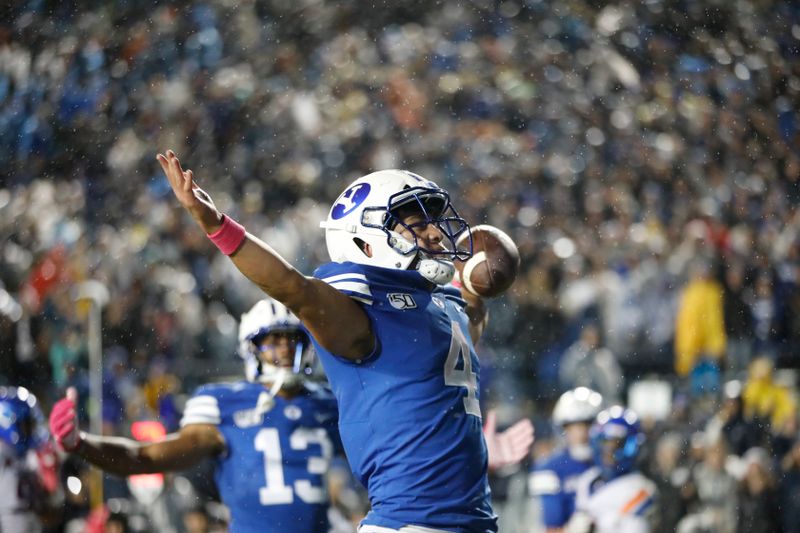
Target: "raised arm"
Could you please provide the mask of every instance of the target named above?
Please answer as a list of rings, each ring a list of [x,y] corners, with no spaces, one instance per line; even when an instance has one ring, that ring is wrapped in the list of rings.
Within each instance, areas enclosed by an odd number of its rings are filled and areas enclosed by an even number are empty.
[[[91,435],[79,432],[75,407],[75,399],[74,392],[55,404],[51,413],[49,423],[52,435],[58,444],[67,452],[77,454],[104,471],[121,476],[169,471],[183,470],[196,464],[203,459],[217,455],[225,450],[225,441],[218,429],[212,424],[194,424],[185,426],[177,433],[169,435],[163,441],[145,443],[126,438]]]
[[[488,313],[483,298],[470,292],[461,285],[460,289],[462,297],[467,303],[465,311],[469,320],[469,330],[473,345],[477,345],[488,322]]]
[[[265,293],[283,303],[297,315],[320,344],[333,353],[347,358],[358,359],[371,352],[374,345],[374,338],[367,315],[353,300],[320,280],[305,276],[299,272],[268,245],[249,233],[242,242],[229,256],[239,270]],[[195,183],[192,170],[184,170],[172,150],[156,155],[177,199],[207,235],[219,232],[223,225],[223,216],[216,207],[209,195]]]

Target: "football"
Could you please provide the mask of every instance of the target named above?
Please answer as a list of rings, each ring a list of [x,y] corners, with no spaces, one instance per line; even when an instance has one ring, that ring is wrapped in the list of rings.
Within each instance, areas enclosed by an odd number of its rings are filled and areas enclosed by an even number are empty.
[[[468,261],[455,261],[455,265],[458,272],[460,281],[466,290],[474,294],[484,297],[495,297],[506,291],[514,281],[518,273],[520,264],[520,258],[518,250],[514,242],[506,233],[495,227],[488,225],[479,225],[471,229],[473,245],[473,255]],[[457,242],[458,246],[469,246],[465,235]]]

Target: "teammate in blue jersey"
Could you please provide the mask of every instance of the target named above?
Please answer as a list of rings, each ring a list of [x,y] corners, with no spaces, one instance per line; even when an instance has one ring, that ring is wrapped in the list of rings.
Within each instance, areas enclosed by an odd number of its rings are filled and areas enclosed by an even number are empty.
[[[448,193],[433,182],[411,172],[396,170],[377,171],[353,182],[334,203],[323,226],[332,263],[321,266],[312,277],[301,274],[264,243],[217,209],[209,195],[196,185],[192,170],[184,170],[173,151],[156,156],[179,202],[224,254],[228,254],[237,268],[259,288],[291,309],[307,328],[330,381],[340,409],[339,430],[353,472],[367,488],[372,509],[359,528],[362,533],[402,531],[496,532],[487,479],[487,448],[482,433],[479,403],[479,365],[474,348],[488,318],[481,298],[446,286],[455,274],[454,260],[466,260],[471,254],[471,237],[468,225],[452,206]]]
[[[52,432],[60,444],[108,472],[125,475],[186,469],[209,456],[216,460],[215,479],[222,499],[231,511],[230,532],[326,533],[328,501],[324,479],[331,457],[339,448],[336,403],[330,391],[303,378],[311,369],[312,351],[307,337],[298,320],[279,302],[268,299],[259,302],[241,318],[239,333],[239,353],[244,358],[247,381],[201,386],[187,403],[179,431],[160,442],[142,443],[127,439],[102,437],[78,432],[73,398],[61,400],[50,415]]]
[[[589,430],[602,406],[602,398],[600,394],[585,387],[578,387],[561,395],[555,405],[552,415],[553,422],[563,433],[564,445],[543,461],[534,465],[529,477],[529,492],[533,497],[538,498],[541,505],[543,523],[548,533],[556,533],[561,532],[574,512],[577,481],[580,475],[594,465],[589,436]]]
[[[0,387],[0,495],[0,532],[13,531],[35,533],[41,530],[41,522],[37,514],[48,510],[52,503],[51,498],[56,488],[55,467],[56,459],[52,449],[47,447],[49,437],[35,396],[23,387]],[[43,474],[47,474],[49,466],[52,471],[50,484]]]

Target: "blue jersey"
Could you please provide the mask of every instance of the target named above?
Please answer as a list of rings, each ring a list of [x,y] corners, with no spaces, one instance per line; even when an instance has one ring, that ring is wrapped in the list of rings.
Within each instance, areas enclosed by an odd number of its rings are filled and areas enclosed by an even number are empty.
[[[322,481],[338,442],[336,403],[330,392],[318,385],[308,384],[299,395],[291,399],[275,396],[272,407],[266,410],[257,406],[264,405],[269,396],[263,385],[244,381],[231,384],[202,385],[187,403],[181,424],[215,424],[226,441],[226,451],[217,458],[215,478],[222,499],[231,511],[230,532],[269,532],[320,533],[328,531],[327,515],[328,497]]]
[[[529,481],[529,491],[532,496],[539,497],[542,505],[544,526],[554,528],[563,527],[574,512],[575,506],[576,491],[578,478],[593,465],[591,458],[584,461],[573,458],[567,449],[563,449],[548,457],[543,463],[535,465],[530,474]]]
[[[375,352],[357,362],[338,357],[314,343],[339,405],[341,438],[353,472],[368,490],[372,509],[363,524],[395,528],[411,524],[460,532],[496,532],[496,518],[490,506],[487,476],[487,453],[483,436],[478,397],[479,363],[469,336],[468,322],[458,290],[436,288],[415,271],[394,270],[351,263],[329,263],[319,268],[313,275],[361,303],[371,322],[377,341]]]

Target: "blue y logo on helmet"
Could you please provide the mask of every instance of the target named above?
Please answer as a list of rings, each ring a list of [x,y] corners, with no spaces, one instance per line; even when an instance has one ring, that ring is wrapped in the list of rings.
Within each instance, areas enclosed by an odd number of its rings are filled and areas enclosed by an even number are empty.
[[[366,198],[369,194],[371,188],[368,183],[358,183],[346,190],[337,201],[332,210],[331,214],[331,218],[335,220],[343,218],[357,208]]]

